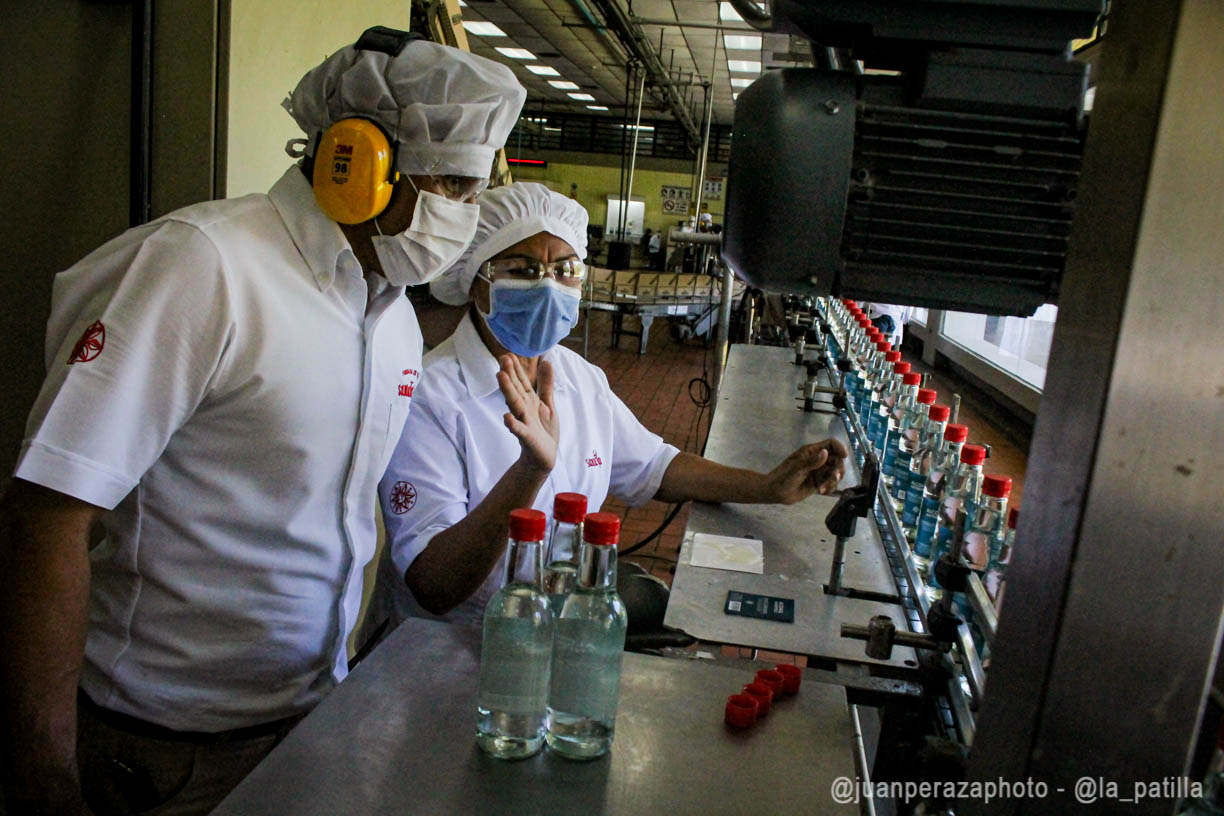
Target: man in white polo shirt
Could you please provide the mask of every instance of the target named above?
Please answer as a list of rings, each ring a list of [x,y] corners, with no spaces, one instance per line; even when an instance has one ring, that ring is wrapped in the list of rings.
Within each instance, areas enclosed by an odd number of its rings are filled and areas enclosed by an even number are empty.
[[[194,814],[208,812],[292,726],[347,674],[345,642],[359,612],[363,567],[374,554],[376,486],[400,434],[421,369],[421,336],[403,285],[425,282],[454,262],[474,234],[478,195],[526,96],[509,68],[390,29],[372,29],[306,75],[284,104],[308,137],[290,155],[306,155],[267,194],[193,205],[114,239],[56,278],[47,341],[48,377],[34,407],[0,527],[3,682],[0,706],[9,812]],[[88,555],[90,530],[97,521],[106,536]]]
[[[835,487],[844,470],[845,448],[833,439],[802,446],[767,474],[730,467],[676,449],[645,428],[610,389],[604,372],[558,344],[575,322],[583,274],[587,213],[578,203],[535,183],[517,183],[485,193],[476,237],[461,261],[430,286],[436,298],[453,305],[471,302],[468,314],[450,337],[426,356],[426,378],[379,490],[388,540],[369,620],[433,613],[458,622],[476,623],[500,581],[510,509],[530,506],[551,513],[556,492],[579,492],[595,510],[610,493],[634,506],[652,499],[792,503]]]

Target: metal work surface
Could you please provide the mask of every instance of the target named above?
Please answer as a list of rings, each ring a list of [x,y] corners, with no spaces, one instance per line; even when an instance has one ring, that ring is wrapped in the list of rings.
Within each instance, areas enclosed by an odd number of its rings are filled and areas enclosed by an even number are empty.
[[[864,623],[873,615],[886,614],[904,628],[907,614],[898,604],[824,594],[823,587],[829,576],[835,540],[823,523],[837,497],[817,495],[793,506],[695,503],[691,508],[664,622],[704,640],[860,662],[878,663],[866,657],[862,643],[840,637],[840,623]],[[802,368],[793,364],[793,353],[785,348],[735,344],[731,349],[705,453],[712,461],[767,472],[800,445],[832,437],[848,443],[845,425],[831,409],[804,413],[798,389],[806,377]],[[861,519],[847,549],[843,583],[850,589],[888,596],[896,595],[896,587],[873,519]],[[702,533],[758,538],[764,543],[764,575],[691,566],[692,535]],[[795,598],[795,624],[726,615],[722,607],[729,590]],[[909,668],[916,665],[913,649],[899,647],[885,664]],[[854,461],[848,461],[844,484],[855,485],[859,477]]]
[[[726,698],[750,679],[750,670],[625,653],[614,747],[608,757],[584,763],[563,760],[546,751],[525,761],[507,762],[486,757],[475,745],[476,695],[481,635],[478,629],[409,618],[216,809],[214,816],[416,814],[501,813],[536,814],[759,813],[856,814],[855,804],[835,805],[829,794],[836,777],[854,777],[854,734],[843,688],[807,681],[795,697],[777,703],[768,717],[746,732],[734,732],[722,723]]]

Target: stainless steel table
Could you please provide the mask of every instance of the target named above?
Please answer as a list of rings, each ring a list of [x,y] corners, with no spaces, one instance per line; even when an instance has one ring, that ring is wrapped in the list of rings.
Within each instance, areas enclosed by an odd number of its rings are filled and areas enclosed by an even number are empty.
[[[862,642],[840,637],[840,623],[864,624],[872,615],[885,614],[900,622],[907,620],[904,609],[898,604],[828,595],[822,590],[829,577],[835,540],[823,522],[837,497],[817,495],[793,506],[694,503],[690,511],[664,622],[702,640],[831,658],[843,661],[909,667],[918,665],[912,648],[896,647],[889,661],[867,659]],[[848,444],[844,422],[831,409],[804,413],[798,389],[807,377],[802,367],[792,365],[793,353],[785,348],[748,345],[731,346],[705,453],[712,461],[767,472],[798,446],[832,436]],[[897,589],[873,518],[859,520],[856,535],[847,548],[843,584],[852,589],[894,597]],[[697,567],[691,565],[692,538],[696,532],[755,538],[763,541],[764,575]],[[722,610],[729,590],[796,599],[794,624],[727,615]],[[843,484],[856,485],[860,473],[851,459]]]
[[[213,816],[417,814],[729,814],[758,813],[855,814],[857,806],[834,804],[829,793],[836,777],[854,777],[853,733],[843,688],[810,681],[750,730],[736,733],[723,724],[724,699],[750,679],[749,671],[698,661],[625,654],[615,742],[610,756],[579,764],[545,753],[524,761],[506,762],[487,757],[474,745],[475,703],[480,644],[479,630],[422,620],[405,622],[263,761],[216,810]]]

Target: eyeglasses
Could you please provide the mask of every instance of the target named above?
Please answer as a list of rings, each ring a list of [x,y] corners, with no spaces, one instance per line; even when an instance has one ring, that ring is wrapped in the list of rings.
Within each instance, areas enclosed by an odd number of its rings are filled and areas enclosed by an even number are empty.
[[[448,199],[462,201],[473,199],[488,187],[489,179],[475,177],[455,175],[433,175],[428,178],[434,190]]]
[[[486,262],[482,268],[484,276],[491,282],[499,277],[519,280],[536,281],[548,275],[566,286],[580,286],[586,275],[586,267],[583,262],[573,259],[569,259],[548,263],[520,258],[512,258]]]

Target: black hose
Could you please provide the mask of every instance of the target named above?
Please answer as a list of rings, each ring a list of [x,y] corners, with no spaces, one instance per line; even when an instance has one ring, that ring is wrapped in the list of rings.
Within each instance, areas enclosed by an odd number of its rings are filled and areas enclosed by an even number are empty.
[[[619,552],[617,558],[627,556],[639,550],[651,542],[660,535],[667,526],[673,521],[685,502],[679,502],[673,508],[671,512],[667,515],[662,523],[646,538],[636,543],[627,549]]]

